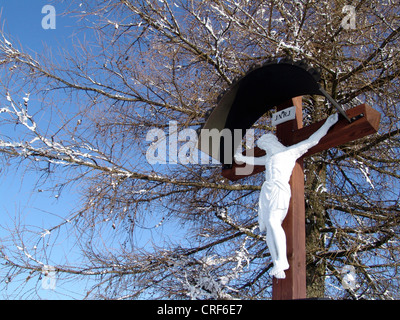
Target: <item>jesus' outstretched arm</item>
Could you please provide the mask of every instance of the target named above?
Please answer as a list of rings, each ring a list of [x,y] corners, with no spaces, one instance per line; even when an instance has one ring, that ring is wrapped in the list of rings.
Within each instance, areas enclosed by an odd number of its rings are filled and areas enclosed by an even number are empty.
[[[249,165],[265,165],[266,161],[266,156],[258,157],[253,157],[245,156],[240,153],[236,153],[234,157],[237,162],[243,162]]]
[[[300,157],[305,153],[311,148],[318,144],[322,137],[324,137],[327,133],[330,128],[338,121],[338,115],[337,113],[328,117],[324,124],[314,133],[307,139],[294,145],[290,146],[290,149],[296,151],[297,155],[297,157]]]

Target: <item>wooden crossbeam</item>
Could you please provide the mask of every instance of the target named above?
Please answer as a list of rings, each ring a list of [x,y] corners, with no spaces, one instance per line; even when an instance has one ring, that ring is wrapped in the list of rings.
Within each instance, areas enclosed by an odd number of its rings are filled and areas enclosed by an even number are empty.
[[[323,137],[318,145],[310,149],[303,157],[306,157],[324,150],[344,144],[361,138],[371,134],[376,133],[379,127],[380,119],[380,113],[368,105],[366,104],[362,104],[346,111],[346,113],[352,121],[350,124],[346,119],[342,118],[330,129],[327,135]],[[306,139],[323,125],[326,120],[323,120],[297,130],[293,130],[286,141],[280,141],[286,146],[294,144]],[[236,173],[236,168],[241,168],[247,165],[234,162],[231,168],[222,170],[222,176],[232,181],[236,181],[243,178],[256,174],[265,170],[265,166],[254,166],[254,168],[248,170],[252,174],[240,175]],[[265,151],[256,147],[243,153],[249,155],[257,157],[265,155]]]

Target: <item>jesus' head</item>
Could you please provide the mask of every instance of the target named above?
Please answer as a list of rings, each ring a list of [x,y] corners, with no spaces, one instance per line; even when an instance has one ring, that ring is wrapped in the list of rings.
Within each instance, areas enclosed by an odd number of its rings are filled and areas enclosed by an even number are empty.
[[[257,146],[262,149],[271,154],[282,151],[286,148],[283,144],[280,143],[275,135],[271,133],[268,133],[263,135],[259,138],[257,142]]]

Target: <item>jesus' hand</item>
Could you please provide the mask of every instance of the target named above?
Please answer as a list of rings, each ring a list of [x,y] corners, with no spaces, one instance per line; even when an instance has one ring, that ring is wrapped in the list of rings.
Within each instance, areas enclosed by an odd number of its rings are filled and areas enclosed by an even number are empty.
[[[331,115],[327,118],[326,122],[331,124],[331,125],[335,124],[338,120],[338,114],[336,113]]]
[[[236,153],[234,156],[235,161],[240,164],[241,163],[245,162],[245,156],[244,156],[240,153]]]

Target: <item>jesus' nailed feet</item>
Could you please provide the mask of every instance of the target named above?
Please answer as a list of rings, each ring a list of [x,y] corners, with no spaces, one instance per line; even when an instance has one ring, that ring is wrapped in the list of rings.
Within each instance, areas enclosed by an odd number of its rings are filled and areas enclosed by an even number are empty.
[[[289,265],[286,260],[286,262],[276,262],[275,260],[274,265],[274,266],[269,273],[272,276],[278,279],[285,279],[285,274],[284,270],[285,270],[289,269]]]

